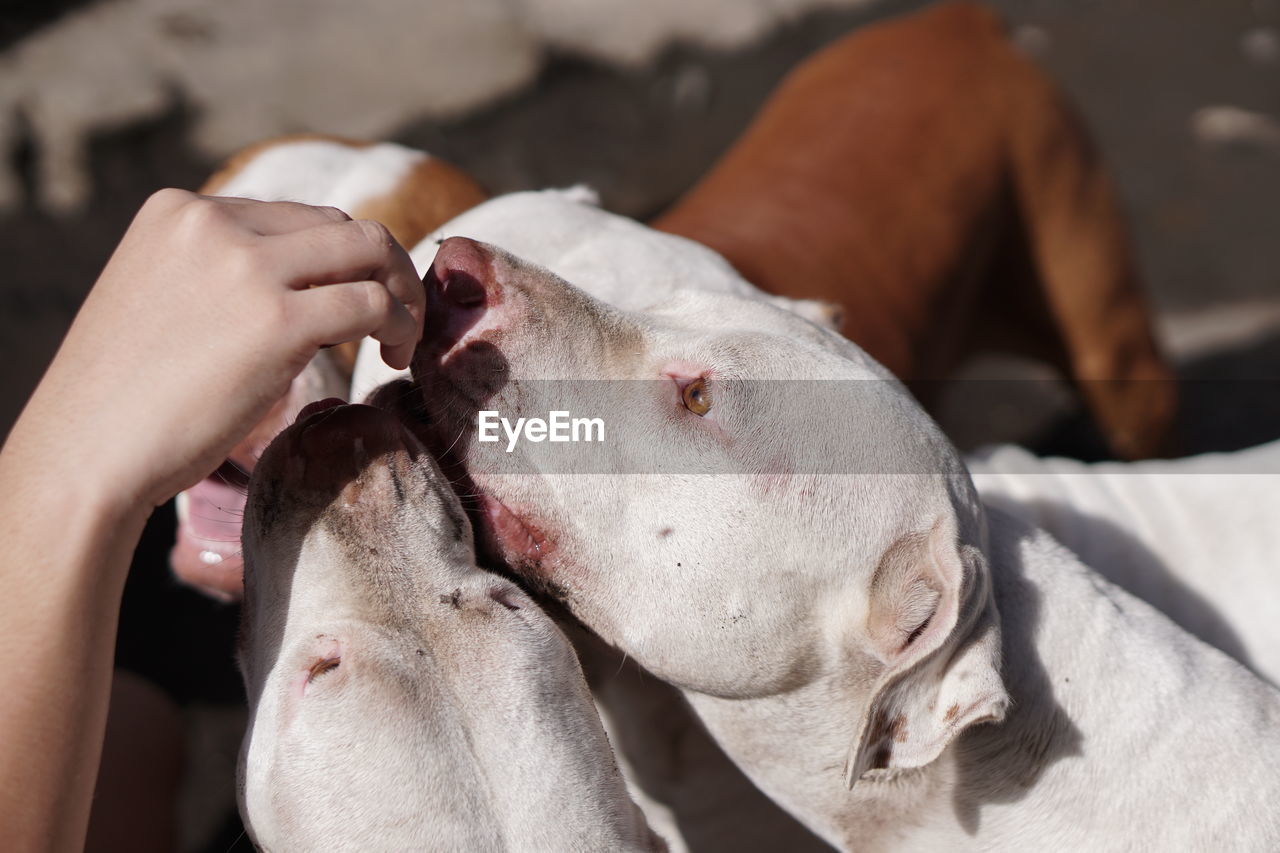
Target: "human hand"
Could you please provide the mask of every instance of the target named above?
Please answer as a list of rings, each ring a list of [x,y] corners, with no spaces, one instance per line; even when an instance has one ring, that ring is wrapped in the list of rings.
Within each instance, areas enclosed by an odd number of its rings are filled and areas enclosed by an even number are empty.
[[[125,505],[136,503],[150,509],[213,471],[277,400],[319,347],[370,335],[382,342],[384,359],[395,368],[407,366],[422,329],[425,294],[408,255],[380,224],[352,221],[338,210],[288,203],[205,197],[178,190],[160,190],[143,205],[97,282],[7,444],[28,444],[21,452],[27,458],[56,458],[68,466],[62,474],[87,479]]]

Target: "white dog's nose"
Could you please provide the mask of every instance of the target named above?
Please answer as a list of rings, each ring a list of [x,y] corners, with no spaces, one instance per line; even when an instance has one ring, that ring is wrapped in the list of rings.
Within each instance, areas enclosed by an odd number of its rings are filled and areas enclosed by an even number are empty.
[[[428,301],[426,326],[422,345],[436,355],[446,352],[484,317],[501,312],[504,301],[494,262],[494,254],[488,247],[468,238],[450,237],[440,245],[431,268],[424,278]]]

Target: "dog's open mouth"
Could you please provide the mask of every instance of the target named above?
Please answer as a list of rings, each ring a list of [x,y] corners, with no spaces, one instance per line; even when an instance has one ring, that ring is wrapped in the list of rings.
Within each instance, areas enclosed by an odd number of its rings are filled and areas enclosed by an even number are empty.
[[[554,551],[554,544],[537,525],[513,511],[499,499],[482,491],[477,493],[479,504],[477,515],[482,516],[479,527],[480,538],[492,540],[484,543],[487,550],[500,551],[503,561],[519,575],[541,574],[543,561]]]
[[[177,507],[179,522],[177,537],[170,559],[175,571],[188,582],[222,599],[237,598],[243,570],[240,535],[246,500],[248,477],[243,468],[228,459],[213,474],[178,496]]]
[[[464,441],[448,434],[454,430],[433,429],[424,421],[425,443],[467,511],[476,534],[477,551],[488,564],[497,564],[507,574],[527,581],[540,579],[543,573],[543,562],[554,550],[554,544],[538,524],[517,509],[512,508],[478,484],[471,475],[466,464]]]
[[[289,397],[277,402],[253,431],[212,474],[177,496],[178,527],[175,544],[170,553],[170,566],[181,580],[219,599],[230,601],[242,597],[243,561],[241,553],[241,534],[250,477],[258,456],[280,430],[319,411],[342,405],[345,401],[335,398],[328,398],[308,404],[289,419]]]
[[[438,465],[470,518],[476,539],[476,550],[481,562],[526,587],[532,586],[548,591],[553,588],[547,581],[544,564],[555,550],[555,543],[530,515],[505,503],[476,483],[466,465],[468,416],[474,406],[437,379],[430,392],[450,398],[449,417],[432,416],[425,404],[423,387],[407,380],[400,380],[379,389],[369,403],[395,412],[427,449]]]

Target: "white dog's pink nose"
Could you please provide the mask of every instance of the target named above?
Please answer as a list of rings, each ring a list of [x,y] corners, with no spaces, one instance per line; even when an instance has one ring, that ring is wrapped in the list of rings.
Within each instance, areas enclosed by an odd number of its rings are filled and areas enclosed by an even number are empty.
[[[498,280],[492,251],[486,246],[468,238],[452,237],[442,242],[431,267],[424,279],[428,302],[423,344],[434,354],[446,353],[484,317],[500,312],[503,301],[503,288]]]

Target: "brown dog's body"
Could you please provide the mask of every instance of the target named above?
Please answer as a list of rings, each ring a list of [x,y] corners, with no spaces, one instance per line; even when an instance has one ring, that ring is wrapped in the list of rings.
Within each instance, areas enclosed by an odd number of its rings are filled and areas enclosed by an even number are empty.
[[[712,171],[653,226],[705,244],[725,256],[748,280],[775,294],[832,301],[843,308],[842,331],[925,397],[929,381],[947,378],[965,357],[982,350],[1007,350],[1048,360],[1077,385],[1115,453],[1128,457],[1150,456],[1166,448],[1176,402],[1172,376],[1157,347],[1116,193],[1078,119],[1055,86],[1009,44],[995,15],[981,5],[949,4],[847,36],[799,66],[777,89],[752,124]]]

